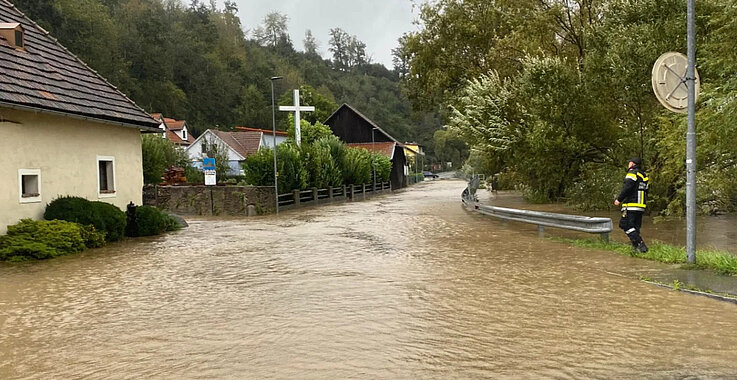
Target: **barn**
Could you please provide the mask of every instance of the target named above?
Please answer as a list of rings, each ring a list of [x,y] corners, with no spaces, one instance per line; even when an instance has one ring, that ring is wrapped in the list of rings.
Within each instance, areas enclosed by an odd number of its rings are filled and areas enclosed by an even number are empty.
[[[393,190],[407,186],[408,163],[405,153],[405,144],[401,143],[353,107],[347,104],[343,104],[323,123],[329,126],[334,134],[349,146],[364,148],[387,156],[392,161],[392,169],[390,178]]]

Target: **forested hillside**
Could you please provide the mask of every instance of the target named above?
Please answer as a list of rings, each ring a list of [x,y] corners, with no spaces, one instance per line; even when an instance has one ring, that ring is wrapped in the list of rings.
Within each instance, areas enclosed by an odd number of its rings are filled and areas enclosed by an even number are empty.
[[[310,118],[318,119],[333,111],[336,105],[346,102],[352,104],[400,140],[415,140],[427,144],[440,123],[431,113],[412,114],[410,104],[399,90],[399,74],[379,64],[372,64],[366,54],[364,44],[346,31],[334,28],[327,44],[332,55],[330,60],[317,55],[318,43],[309,31],[305,31],[307,52],[297,51],[287,32],[288,18],[277,13],[269,14],[261,25],[242,25],[234,2],[226,1],[223,8],[196,0],[186,4],[178,0],[15,0],[15,5],[47,30],[65,46],[149,112],[161,112],[170,117],[187,120],[196,135],[210,127],[228,129],[238,125],[271,129],[271,99],[270,76],[284,76],[283,80],[276,82],[277,99],[290,104],[292,88],[304,87],[307,91],[306,96],[318,102],[319,113]],[[278,128],[286,129],[286,115],[280,112]]]
[[[681,214],[684,209],[685,187],[685,116],[666,111],[653,96],[651,70],[658,56],[669,51],[686,52],[686,1],[672,0],[440,0],[424,4],[421,14],[424,29],[404,37],[399,50],[406,63],[404,85],[415,106],[427,109],[444,108],[450,126],[443,133],[457,135],[472,147],[470,163],[475,163],[477,172],[502,173],[501,182],[523,190],[531,201],[567,200],[584,208],[608,208],[619,188],[627,158],[641,155],[651,179],[651,207],[669,214]],[[733,0],[704,0],[697,3],[697,53],[703,93],[697,106],[699,204],[703,212],[737,211],[737,80],[737,59],[733,42],[737,36],[737,2]]]

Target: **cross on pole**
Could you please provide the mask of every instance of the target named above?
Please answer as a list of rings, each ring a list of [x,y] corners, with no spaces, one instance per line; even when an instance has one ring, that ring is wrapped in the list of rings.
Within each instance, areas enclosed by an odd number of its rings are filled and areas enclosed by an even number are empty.
[[[302,111],[307,112],[314,112],[316,107],[310,106],[306,106],[300,105],[300,99],[299,90],[295,88],[294,93],[294,106],[280,106],[279,109],[280,111],[289,112],[294,112],[295,116],[294,118],[295,124],[295,134],[294,138],[297,145],[301,145],[301,128],[300,130],[301,123],[300,114]]]

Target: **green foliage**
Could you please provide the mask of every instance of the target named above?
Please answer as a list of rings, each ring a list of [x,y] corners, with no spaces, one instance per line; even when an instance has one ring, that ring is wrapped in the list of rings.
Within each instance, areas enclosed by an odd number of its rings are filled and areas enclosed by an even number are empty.
[[[44,219],[49,220],[62,220],[77,223],[85,226],[89,225],[104,234],[105,240],[110,242],[119,240],[123,238],[126,222],[125,213],[113,205],[104,202],[96,201],[91,202],[83,198],[66,196],[55,199],[47,205],[44,215]]]
[[[389,182],[392,168],[392,163],[390,159],[386,156],[382,154],[378,153],[371,153],[371,157],[373,165],[375,165],[376,179],[377,182]]]
[[[105,240],[111,242],[120,240],[124,237],[124,233],[126,224],[126,218],[125,213],[116,206],[105,202],[96,201],[92,201],[89,206],[93,216],[92,225],[99,231],[105,233]]]
[[[311,124],[321,123],[327,120],[338,107],[336,103],[333,95],[326,86],[318,90],[309,85],[300,85],[300,104],[315,107],[315,111],[311,112],[301,113],[301,119]],[[293,90],[288,90],[279,98],[279,105],[286,106],[292,106],[294,103],[293,94]],[[290,121],[288,127],[292,129],[294,125],[293,118],[293,114],[289,113]],[[303,129],[303,140],[305,133]],[[293,130],[291,134],[293,137]]]
[[[136,208],[135,222],[136,224],[135,233],[137,237],[159,235],[167,231],[179,230],[179,224],[176,220],[166,213],[154,207],[148,206],[140,206]]]
[[[331,146],[329,140],[338,140],[333,136],[331,137],[324,137],[309,144],[303,144],[302,149],[302,157],[308,176],[308,187],[316,187],[320,189],[339,186],[343,181],[342,173],[338,163],[333,158],[331,154]]]
[[[627,255],[670,264],[687,264],[687,255],[684,248],[674,246],[655,241],[649,247],[649,251],[646,253],[634,252],[630,244],[612,243],[606,243],[599,240],[576,239],[555,239],[571,244],[582,247],[612,251]],[[696,264],[687,266],[696,269],[709,269],[725,275],[737,275],[737,256],[725,251],[709,250],[698,250],[696,254]]]
[[[368,150],[361,148],[346,147],[343,162],[342,171],[344,184],[353,184],[357,185],[364,184],[371,182],[372,175],[371,158],[371,154]]]
[[[457,134],[450,130],[443,129],[435,131],[433,136],[436,159],[440,162],[451,162],[454,167],[460,167],[467,158],[469,154],[469,148],[466,142],[460,138]]]
[[[302,159],[302,152],[293,142],[288,142],[277,145],[278,189],[280,193],[286,193],[296,189],[303,189],[307,187],[309,174],[305,168]],[[262,148],[255,154],[248,156],[243,166],[245,174],[245,179],[248,184],[256,186],[273,186],[273,150],[268,148]]]
[[[421,9],[422,29],[403,37],[395,55],[398,67],[410,65],[403,85],[416,107],[431,109],[438,106],[448,110],[448,129],[473,148],[481,151],[498,170],[514,176],[515,188],[525,190],[526,198],[541,201],[565,199],[584,209],[609,207],[613,187],[618,187],[627,157],[642,156],[651,179],[650,206],[668,215],[681,215],[684,209],[685,169],[685,117],[665,111],[653,95],[650,80],[652,64],[663,51],[685,51],[685,2],[676,0],[615,0],[559,2],[492,0],[440,0],[426,3]],[[699,128],[699,206],[702,212],[713,213],[737,210],[737,154],[733,147],[737,141],[737,129],[733,121],[737,114],[737,82],[733,74],[737,67],[732,41],[737,34],[737,0],[700,2],[697,22],[702,94],[696,121]],[[436,155],[446,161],[444,132],[436,132]]]
[[[209,137],[204,137],[202,143],[205,147],[203,154],[209,158],[215,158],[215,168],[217,180],[219,182],[225,181],[230,174],[231,169],[229,164],[228,149],[225,145],[218,140],[212,139],[208,140]],[[204,180],[204,173],[203,175],[203,182]]]
[[[284,79],[275,83],[275,94],[287,93],[291,105],[291,89],[302,88],[304,103],[317,106],[317,112],[303,114],[309,122],[322,121],[335,110],[334,104],[348,103],[360,106],[362,112],[401,140],[417,140],[426,145],[431,140],[433,130],[441,124],[436,118],[412,113],[411,105],[400,90],[397,75],[381,65],[371,64],[360,41],[350,37],[344,51],[349,59],[338,65],[321,57],[313,51],[297,52],[289,38],[287,17],[274,12],[268,15],[261,25],[243,25],[238,16],[238,7],[232,2],[148,0],[56,0],[52,2],[39,0],[25,0],[13,2],[31,18],[38,22],[64,45],[145,109],[186,120],[194,137],[215,126],[225,130],[236,125],[270,129],[272,125],[270,76],[281,75]],[[277,112],[278,125],[286,125],[287,113]],[[353,66],[344,72],[342,64]]]
[[[104,242],[104,233],[98,232],[91,226],[83,226],[79,224],[62,220],[42,221],[36,221],[25,219],[16,224],[8,227],[7,235],[0,236],[0,261],[20,261],[32,259],[47,259],[63,255],[81,252],[87,248],[101,247]]]
[[[331,131],[330,127],[320,122],[316,122],[313,124],[302,118],[300,125],[301,137],[301,144],[311,144],[321,139],[335,137]],[[294,122],[293,116],[290,115],[289,119],[288,136],[293,140],[295,135]]]
[[[182,149],[178,149],[172,142],[158,134],[148,134],[142,136],[142,156],[144,183],[149,184],[157,184],[162,181],[162,177],[166,169],[173,166],[181,167],[185,168],[189,166],[189,159],[186,154]]]

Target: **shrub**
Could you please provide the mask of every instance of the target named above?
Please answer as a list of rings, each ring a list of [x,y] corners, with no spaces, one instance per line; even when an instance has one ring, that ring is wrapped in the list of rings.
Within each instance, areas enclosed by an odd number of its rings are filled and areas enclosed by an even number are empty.
[[[126,220],[125,213],[116,206],[104,202],[94,201],[90,203],[93,216],[92,222],[91,224],[99,231],[105,231],[105,240],[109,242],[118,241],[124,237],[124,232],[126,224]]]
[[[288,142],[278,145],[277,150],[277,158],[279,178],[278,179],[278,188],[280,193],[286,193],[296,189],[304,189],[307,185],[307,173],[304,166],[300,149],[293,143]],[[269,149],[261,149],[255,154],[248,156],[243,166],[247,183],[256,186],[273,186],[273,150]]]
[[[362,184],[369,183],[372,177],[371,154],[368,150],[361,148],[355,148],[347,147],[345,151],[343,170],[343,180],[345,184]]]
[[[152,236],[161,234],[167,231],[179,230],[180,226],[178,221],[166,213],[154,207],[148,206],[140,206],[136,208],[135,223],[135,236]]]
[[[94,227],[61,220],[43,221],[36,221],[25,219],[14,225],[8,227],[7,235],[0,237],[0,260],[20,261],[30,259],[47,259],[67,254],[82,252],[85,248],[101,247],[104,242],[104,233],[96,231]]]
[[[52,201],[47,207],[44,214],[44,219],[49,220],[62,220],[81,224],[82,225],[93,225],[97,231],[104,232],[106,241],[119,241],[124,235],[124,231],[126,223],[125,213],[113,205],[103,202],[96,201],[92,202],[80,197],[71,197],[67,196],[58,198]]]
[[[63,220],[83,224],[83,225],[92,224],[92,213],[89,200],[83,198],[68,196],[63,196],[55,199],[47,205],[44,215],[44,219],[49,220]]]
[[[372,159],[376,169],[376,182],[386,182],[390,180],[390,178],[392,167],[392,163],[390,159],[386,156],[382,154],[378,153],[372,153]]]
[[[303,145],[302,152],[309,179],[308,184],[309,187],[325,188],[338,186],[342,184],[343,178],[341,170],[331,154],[331,146],[327,139],[321,139],[313,143]]]

